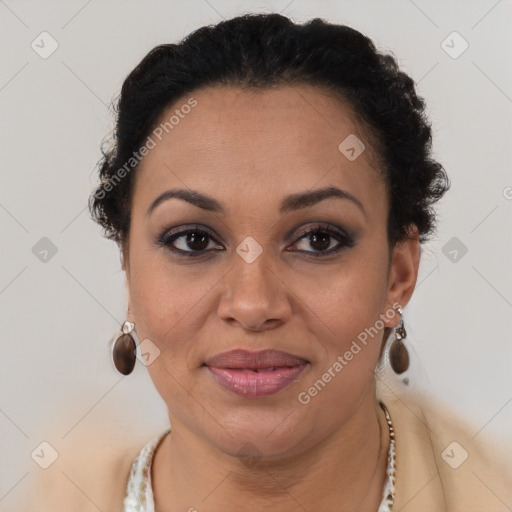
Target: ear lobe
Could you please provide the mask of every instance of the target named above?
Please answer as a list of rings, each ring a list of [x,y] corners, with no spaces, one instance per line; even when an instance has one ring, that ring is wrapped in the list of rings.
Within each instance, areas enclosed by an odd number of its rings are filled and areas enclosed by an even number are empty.
[[[389,304],[396,302],[400,303],[403,308],[407,305],[413,293],[417,281],[419,265],[420,254],[419,233],[416,225],[412,224],[409,230],[409,238],[398,244],[393,250],[390,274],[390,280],[388,292],[388,300]]]
[[[132,323],[135,323],[131,308],[130,299],[128,294],[128,302],[127,309],[126,320]]]
[[[129,249],[129,245],[127,239],[123,240],[118,244],[121,268],[123,271],[128,272],[129,270],[129,253],[128,255]]]
[[[129,268],[125,270],[125,276],[126,278],[125,282],[127,297],[127,311],[126,320],[130,322],[135,323],[132,313],[131,303],[130,290],[130,283]]]
[[[122,249],[119,253],[121,269],[126,272],[127,270],[127,264],[125,252]]]

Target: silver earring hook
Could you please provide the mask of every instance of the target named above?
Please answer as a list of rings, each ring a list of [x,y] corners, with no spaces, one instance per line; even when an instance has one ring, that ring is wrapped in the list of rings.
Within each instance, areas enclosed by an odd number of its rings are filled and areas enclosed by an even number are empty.
[[[134,328],[134,323],[127,321],[125,321],[122,326],[122,331],[124,334],[128,334],[132,332]]]
[[[399,340],[406,338],[407,334],[404,326],[403,317],[403,310],[401,307],[397,307],[396,309],[400,315],[401,317],[400,323],[398,325],[395,329],[396,338]]]

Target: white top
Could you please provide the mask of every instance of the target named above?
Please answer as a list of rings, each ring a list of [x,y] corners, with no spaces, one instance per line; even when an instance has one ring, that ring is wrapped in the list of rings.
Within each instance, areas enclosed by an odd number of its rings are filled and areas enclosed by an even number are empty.
[[[124,503],[123,512],[154,512],[154,503],[151,479],[151,466],[154,454],[159,444],[170,431],[170,428],[147,443],[140,452],[131,467]],[[390,442],[388,455],[387,478],[385,482],[382,494],[382,500],[378,509],[376,512],[391,512],[395,491],[395,437],[394,432],[389,414],[383,403],[379,402],[385,413],[390,431]]]

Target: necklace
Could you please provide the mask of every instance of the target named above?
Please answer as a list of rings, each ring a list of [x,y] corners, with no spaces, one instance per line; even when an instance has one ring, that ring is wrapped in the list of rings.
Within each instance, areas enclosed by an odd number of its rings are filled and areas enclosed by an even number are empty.
[[[168,428],[164,433],[155,438],[145,445],[131,467],[129,480],[127,486],[127,490],[124,501],[123,512],[152,512],[154,507],[151,477],[151,467],[153,455],[158,445],[170,431]],[[383,490],[381,503],[377,512],[391,512],[395,496],[395,481],[396,477],[395,470],[396,459],[395,454],[395,435],[390,416],[387,409],[383,403],[379,402],[380,407],[383,409],[389,429],[390,443],[388,454],[387,477]]]
[[[388,454],[387,477],[383,492],[383,500],[379,508],[378,512],[391,512],[395,497],[396,465],[395,442],[395,433],[388,410],[382,402],[378,402],[385,414],[389,429],[390,443]]]

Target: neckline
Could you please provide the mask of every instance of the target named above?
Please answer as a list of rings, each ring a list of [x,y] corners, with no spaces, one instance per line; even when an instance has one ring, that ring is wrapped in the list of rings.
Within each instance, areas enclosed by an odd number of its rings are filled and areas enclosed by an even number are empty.
[[[154,512],[154,500],[152,488],[152,480],[151,475],[153,458],[156,450],[165,437],[171,430],[170,426],[169,428],[149,441],[141,450],[132,465],[130,471],[123,506],[123,512]],[[395,438],[395,434],[391,418],[388,410],[383,402],[379,399],[378,404],[384,411],[389,429],[390,442],[388,452],[387,460],[388,460],[386,472],[387,476],[382,492],[382,498],[377,512],[391,512],[395,496],[396,469]]]

